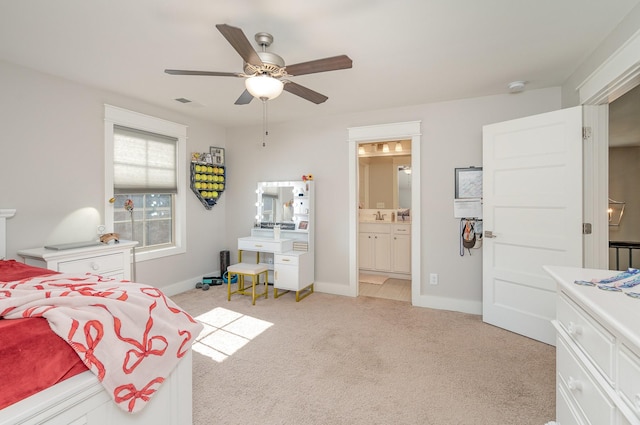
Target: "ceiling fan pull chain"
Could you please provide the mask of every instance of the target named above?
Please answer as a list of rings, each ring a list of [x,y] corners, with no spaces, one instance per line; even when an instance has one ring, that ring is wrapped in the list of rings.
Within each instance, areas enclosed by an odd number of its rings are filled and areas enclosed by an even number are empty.
[[[267,121],[267,102],[264,98],[262,101],[263,105],[263,141],[262,146],[266,148],[266,137],[268,136]]]

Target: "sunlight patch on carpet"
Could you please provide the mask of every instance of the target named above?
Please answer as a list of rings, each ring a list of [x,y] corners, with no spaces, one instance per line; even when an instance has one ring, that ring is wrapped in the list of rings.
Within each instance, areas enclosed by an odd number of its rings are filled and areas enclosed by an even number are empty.
[[[194,318],[203,324],[204,328],[197,338],[193,346],[193,350],[220,363],[233,354],[274,324],[272,323],[239,313],[219,307],[213,309]]]

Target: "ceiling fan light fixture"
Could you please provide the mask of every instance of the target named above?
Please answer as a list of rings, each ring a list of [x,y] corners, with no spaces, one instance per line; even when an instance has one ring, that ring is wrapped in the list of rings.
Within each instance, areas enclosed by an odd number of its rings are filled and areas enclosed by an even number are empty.
[[[252,96],[262,100],[271,100],[276,98],[283,92],[284,82],[267,75],[258,75],[246,78],[245,83],[246,88]]]

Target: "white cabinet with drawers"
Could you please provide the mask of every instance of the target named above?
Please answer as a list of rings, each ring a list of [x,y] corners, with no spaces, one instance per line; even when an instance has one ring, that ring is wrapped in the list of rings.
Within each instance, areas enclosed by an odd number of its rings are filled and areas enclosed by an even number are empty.
[[[97,245],[88,247],[60,250],[54,250],[43,248],[27,249],[18,251],[18,255],[23,258],[26,264],[66,273],[84,273],[88,272],[106,277],[122,280],[131,280],[131,249],[137,245],[137,241],[121,241],[118,243]]]
[[[274,287],[278,289],[288,290],[298,292],[312,285],[314,280],[314,267],[312,254],[308,252],[298,251],[290,251],[285,253],[278,253],[274,254]]]
[[[545,270],[556,280],[558,289],[557,306],[557,317],[553,324],[557,330],[556,395],[556,423],[560,425],[576,424],[581,425],[640,425],[640,300],[629,296],[622,292],[605,291],[593,286],[575,285],[576,280],[588,281],[610,277],[621,272],[615,271],[546,266]],[[640,286],[635,288],[627,291],[640,293]]]

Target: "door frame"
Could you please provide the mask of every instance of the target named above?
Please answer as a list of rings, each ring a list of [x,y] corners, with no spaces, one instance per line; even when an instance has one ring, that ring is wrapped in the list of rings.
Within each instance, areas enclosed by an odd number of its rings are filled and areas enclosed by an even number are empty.
[[[584,221],[593,224],[593,233],[584,237],[584,267],[608,269],[608,254],[609,228],[606,212],[608,204],[608,104],[640,84],[640,31],[639,30],[577,87],[581,105],[596,105],[597,107],[587,109],[584,126],[594,128],[591,143],[587,138],[584,148]]]
[[[348,296],[358,296],[358,239],[359,225],[358,214],[358,147],[359,143],[411,139],[411,165],[412,169],[411,210],[411,290],[413,305],[425,305],[421,300],[420,292],[421,270],[421,215],[420,210],[421,200],[420,193],[421,121],[395,123],[348,128],[349,164],[349,210],[348,214],[349,232],[349,283]]]

